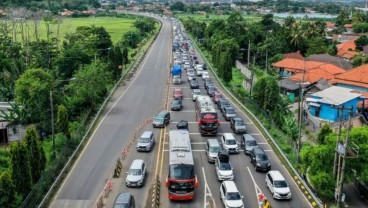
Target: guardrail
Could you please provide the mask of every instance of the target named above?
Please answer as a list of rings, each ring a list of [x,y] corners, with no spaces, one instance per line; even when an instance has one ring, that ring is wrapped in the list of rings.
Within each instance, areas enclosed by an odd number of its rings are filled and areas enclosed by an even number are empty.
[[[151,203],[151,207],[154,208],[159,208],[160,206],[160,190],[161,186],[160,182],[159,177],[157,174],[156,176],[152,186],[152,192],[151,199],[152,197]]]
[[[193,44],[201,56],[215,76],[217,80],[220,84],[223,89],[230,95],[232,99],[236,101],[238,105],[240,105],[247,113],[251,118],[254,121],[258,124],[258,126],[262,128],[261,132],[267,134],[263,136],[265,136],[269,138],[287,163],[290,168],[293,172],[294,176],[293,178],[297,177],[300,182],[308,193],[312,200],[308,201],[310,202],[312,207],[323,207],[323,203],[321,201],[310,189],[306,183],[299,174],[293,166],[289,160],[278,145],[274,139],[263,125],[256,116],[233,95],[224,85],[217,75],[211,64],[206,58],[205,56],[197,45],[196,40],[191,37],[193,36],[190,36]]]
[[[143,59],[145,58],[146,52],[147,51],[149,50],[156,39],[162,27],[162,22],[159,21],[160,25],[158,32],[154,37],[151,42],[148,46],[145,51],[140,51],[140,53],[137,53],[136,57],[127,70],[123,73],[121,77],[110,91],[109,95],[106,98],[98,111],[94,117],[94,118],[90,126],[83,137],[76,149],[70,157],[69,159],[59,174],[41,202],[38,207],[38,208],[42,208],[48,205],[44,204],[49,202],[50,198],[54,193],[53,193],[56,186],[57,185],[61,182],[63,177],[67,172],[73,163],[75,158],[81,150],[81,148],[85,143],[88,139],[90,133],[97,123],[98,120],[102,112],[120,84],[122,84],[128,73],[130,73],[133,69],[132,73],[134,73],[138,68],[141,64]]]

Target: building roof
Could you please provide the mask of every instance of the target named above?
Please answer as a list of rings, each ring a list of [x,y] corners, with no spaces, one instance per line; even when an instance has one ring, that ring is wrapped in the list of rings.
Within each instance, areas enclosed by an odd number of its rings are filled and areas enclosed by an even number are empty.
[[[320,90],[324,90],[328,88],[333,86],[333,85],[329,83],[329,82],[324,79],[322,79],[318,81],[315,85],[315,87],[316,87]]]
[[[282,88],[293,91],[299,88],[299,81],[292,80],[287,78],[280,80],[279,85]]]
[[[308,57],[307,60],[312,61],[324,62],[333,64],[334,65],[343,69],[348,70],[353,68],[351,64],[349,62],[342,58],[329,55],[330,54],[316,54]]]
[[[355,93],[351,92],[354,90],[346,88],[343,87],[333,86],[331,87],[326,89],[312,94],[311,96],[315,97],[313,98],[320,100],[317,102],[321,103],[340,105],[361,96],[362,94]]]
[[[321,62],[311,61],[307,61],[301,60],[299,59],[287,58],[280,61],[273,63],[272,66],[285,69],[285,71],[296,72],[300,72],[305,69],[306,70],[317,67],[318,66],[326,63]]]
[[[345,24],[344,27],[347,28],[352,28],[354,26],[351,24]]]
[[[337,83],[345,84],[362,87],[368,88],[368,64],[366,64],[357,67],[342,74],[335,76],[334,82]]]
[[[332,22],[326,22],[325,24],[327,28],[332,28],[336,26],[336,23]]]
[[[302,60],[305,58],[301,55],[300,51],[298,51],[291,53],[283,54],[284,59],[289,58],[298,59]]]
[[[343,43],[337,45],[337,51],[338,49],[337,56],[349,59],[353,58],[354,56],[358,54],[359,53],[355,51],[356,47],[355,40],[358,38],[354,38],[352,39],[347,41]]]
[[[299,73],[294,75],[289,78],[292,80],[301,81],[305,82],[314,83],[320,80],[321,79],[330,80],[334,78],[334,75],[343,73],[346,71],[342,69],[335,66],[336,65],[329,64],[325,64],[315,68],[307,70],[303,76],[303,73]]]

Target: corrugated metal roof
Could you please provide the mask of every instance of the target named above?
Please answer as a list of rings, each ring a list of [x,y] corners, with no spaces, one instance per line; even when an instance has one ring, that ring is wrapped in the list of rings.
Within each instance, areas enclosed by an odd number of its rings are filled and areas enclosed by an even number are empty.
[[[354,90],[346,88],[336,86],[332,86],[332,87],[326,89],[322,91],[317,92],[312,94],[313,97],[319,97],[316,99],[320,98],[319,101],[319,103],[324,103],[329,104],[340,105],[345,103],[356,98],[361,96],[361,94],[354,93],[350,92]]]

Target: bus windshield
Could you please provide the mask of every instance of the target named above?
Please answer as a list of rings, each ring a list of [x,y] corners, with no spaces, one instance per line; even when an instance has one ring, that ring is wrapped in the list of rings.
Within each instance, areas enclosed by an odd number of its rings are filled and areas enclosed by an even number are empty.
[[[170,165],[169,172],[169,178],[172,179],[179,180],[183,180],[194,179],[195,175],[194,171],[194,167],[193,165],[181,164],[177,164],[175,165]]]

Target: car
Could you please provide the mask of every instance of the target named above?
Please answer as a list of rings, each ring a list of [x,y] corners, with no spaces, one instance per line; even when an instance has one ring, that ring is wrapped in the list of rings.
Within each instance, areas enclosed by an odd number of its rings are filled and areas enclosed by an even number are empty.
[[[203,68],[199,67],[194,68],[196,69],[197,76],[202,76]],[[197,66],[198,66],[198,65],[197,64]]]
[[[171,106],[171,110],[174,111],[180,111],[182,108],[182,100],[174,99],[173,101],[172,99]]]
[[[189,76],[188,77],[188,81],[190,81],[194,79],[196,79],[196,77],[191,75]]]
[[[192,68],[188,68],[187,71],[187,76],[195,76],[195,73],[193,69]]]
[[[233,131],[235,132],[233,133],[239,134],[243,134],[247,132],[247,128],[245,123],[244,120],[239,117],[232,117],[230,121],[230,126]]]
[[[173,78],[173,84],[181,84],[181,76],[179,75],[174,75]]]
[[[205,70],[207,70],[207,66],[204,62],[202,65],[202,68]]]
[[[127,192],[121,192],[116,198],[114,204],[112,208],[135,208],[135,201],[134,197],[131,193]]]
[[[217,139],[207,139],[206,146],[206,153],[208,158],[208,162],[215,162],[218,156],[218,155],[222,150],[222,149]]]
[[[200,95],[202,95],[201,91],[198,89],[194,89],[192,93],[192,100],[195,101],[197,96]]]
[[[179,58],[175,60],[175,65],[181,65],[182,63],[182,62]]]
[[[196,79],[192,79],[190,82],[190,88],[193,89],[199,89],[199,84],[197,80]]]
[[[213,96],[213,100],[216,105],[221,97],[222,99],[223,97],[223,95],[219,92],[215,92]]]
[[[167,124],[170,122],[170,113],[166,111],[162,111],[160,112],[153,118],[153,122],[152,123],[154,128],[160,128],[160,127],[162,128]]]
[[[222,114],[226,121],[230,121],[231,118],[236,117],[235,111],[233,107],[229,106],[228,107],[224,107]]]
[[[180,120],[177,125],[177,129],[183,129],[189,131],[188,125],[188,121],[184,120]]]
[[[147,152],[151,150],[155,142],[154,135],[152,131],[146,131],[142,133],[142,135],[138,138],[136,148],[137,151],[147,151]]]
[[[199,64],[199,61],[198,60],[194,60],[193,63],[195,64]]]
[[[204,86],[207,91],[209,85],[214,85],[214,82],[209,78],[210,79],[206,79],[204,83]]]
[[[238,145],[236,140],[233,134],[231,133],[223,133],[223,135],[221,137],[222,148],[230,153],[238,153],[239,151]]]
[[[262,148],[258,147],[254,147],[250,153],[250,161],[253,165],[256,171],[260,170],[263,171],[268,171],[272,168],[271,167],[270,161],[267,155]]]
[[[218,106],[221,113],[225,112],[224,111],[224,108],[227,107],[231,107],[231,106],[227,99],[220,99],[218,103]]]
[[[211,97],[214,95],[212,94],[218,91],[216,87],[214,86],[212,86],[210,85],[207,90],[207,94]]]
[[[283,176],[279,171],[275,170],[271,171],[269,171],[266,175],[266,176],[265,180],[267,188],[269,189],[274,199],[291,199],[291,192],[288,184]]]
[[[144,181],[146,173],[146,165],[143,159],[135,159],[131,164],[128,172],[125,172],[128,174],[126,178],[126,186],[131,187],[136,187],[143,186]]]
[[[245,147],[244,148],[244,153],[246,154],[250,154],[250,152],[254,149],[252,148],[258,147],[257,141],[255,139],[252,135],[248,134],[243,134],[241,138],[241,146]]]
[[[183,97],[183,93],[181,88],[175,88],[173,92],[173,98],[176,99],[180,99],[180,101]]]
[[[188,63],[189,64],[185,63],[184,65],[184,69],[186,69],[186,70],[192,66]]]
[[[192,56],[192,60],[197,60],[198,59],[197,56]]]
[[[209,74],[206,70],[206,72],[202,72],[202,80],[204,80],[210,78]]]
[[[244,208],[243,197],[239,192],[234,181],[223,181],[220,186],[220,194],[221,200],[225,208],[235,208],[233,207],[240,208]]]
[[[225,151],[217,153],[219,154],[215,161],[215,168],[217,176],[219,181],[230,180],[234,180],[234,175],[233,168],[229,160],[229,156],[227,152]]]

